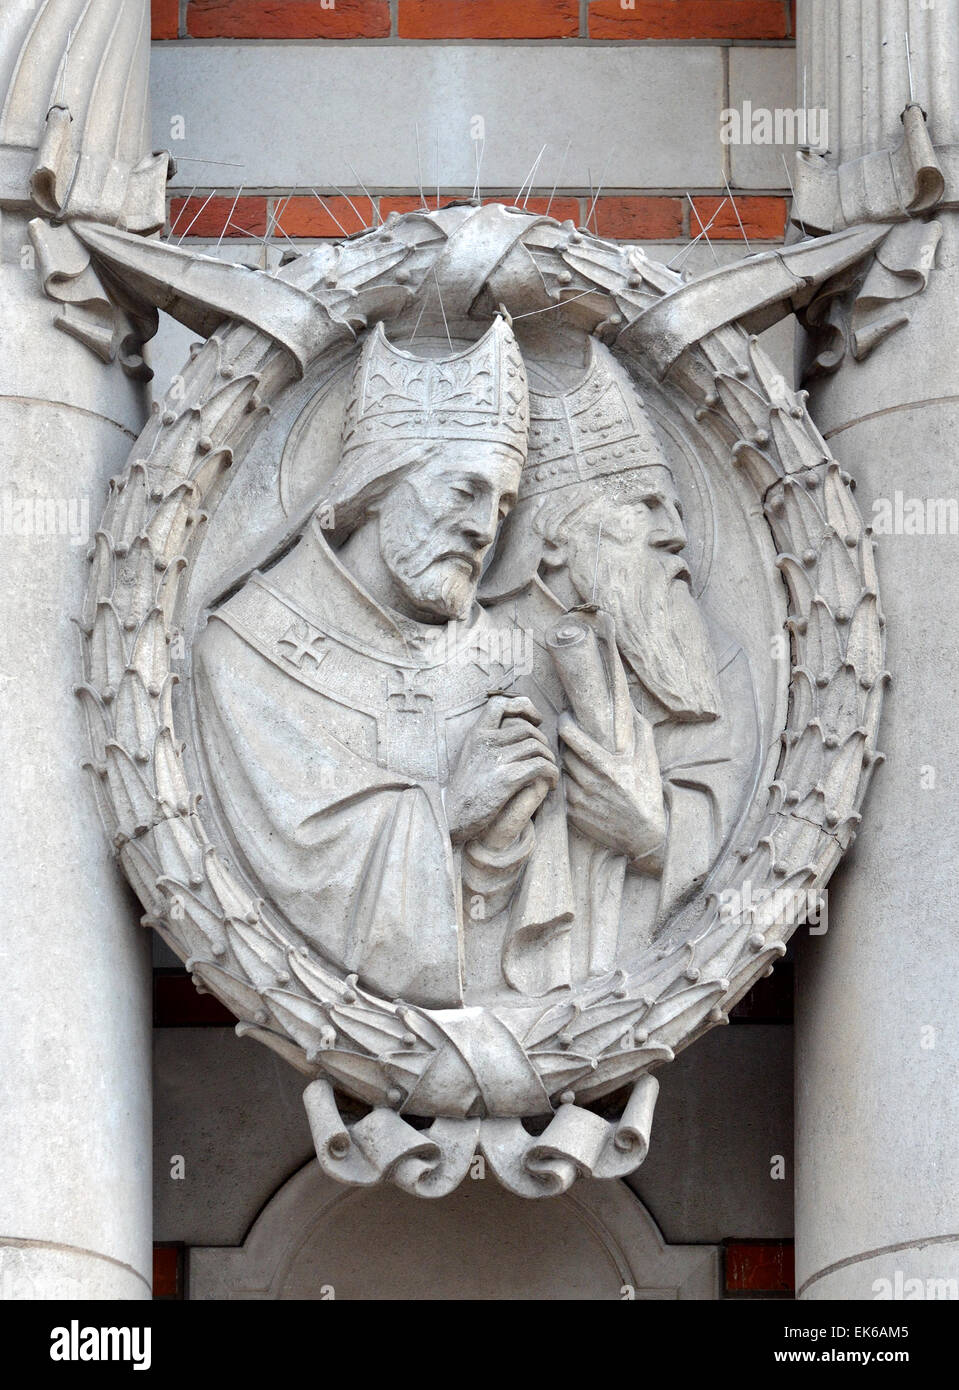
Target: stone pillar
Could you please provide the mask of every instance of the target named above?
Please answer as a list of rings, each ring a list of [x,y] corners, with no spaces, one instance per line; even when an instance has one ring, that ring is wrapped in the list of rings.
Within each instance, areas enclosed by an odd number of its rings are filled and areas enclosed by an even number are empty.
[[[4,442],[0,495],[0,765],[3,769],[3,837],[0,843],[0,1072],[0,1299],[146,1299],[151,1293],[151,1122],[149,946],[98,819],[83,762],[88,750],[83,711],[73,689],[80,679],[77,617],[88,580],[87,550],[105,504],[109,477],[120,470],[147,413],[144,386],[120,367],[129,321],[119,314],[68,229],[73,214],[132,225],[144,185],[130,176],[143,151],[149,30],[147,3],[108,0],[13,3],[4,12],[0,51],[0,437]],[[44,295],[46,281],[59,298]]]
[[[896,519],[896,496],[921,499],[939,533],[878,535],[878,564],[891,678],[879,740],[888,760],[875,772],[858,841],[830,885],[828,934],[799,936],[796,1041],[796,1217],[797,1291],[805,1299],[947,1296],[942,1280],[959,1281],[959,1018],[956,979],[959,968],[955,867],[959,859],[959,637],[959,542],[955,518],[926,507],[926,499],[959,499],[959,230],[948,147],[959,139],[959,0],[800,0],[798,73],[809,107],[828,107],[830,161],[835,164],[898,145],[904,136],[900,115],[910,96],[904,33],[909,32],[915,99],[928,114],[928,128],[946,175],[946,197],[930,215],[944,230],[927,288],[903,304],[910,318],[860,363],[847,356],[837,374],[811,382],[811,409],[839,461],[858,481],[857,499],[868,522],[877,499],[889,499]]]

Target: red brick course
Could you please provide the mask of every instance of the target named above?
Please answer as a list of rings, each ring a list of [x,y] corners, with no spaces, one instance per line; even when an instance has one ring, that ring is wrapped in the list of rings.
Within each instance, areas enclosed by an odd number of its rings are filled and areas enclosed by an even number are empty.
[[[788,37],[791,31],[788,0],[636,0],[632,8],[624,8],[620,0],[591,0],[589,7],[589,38],[609,40],[782,39]]]
[[[580,226],[582,215],[580,198],[557,195],[552,200],[549,210],[549,216],[559,221],[571,220],[576,226]],[[524,203],[522,198],[519,205],[524,207],[524,210],[531,213],[544,215],[551,198],[547,196],[532,196]],[[506,205],[514,205],[514,200],[509,194],[491,196],[483,199],[484,204],[499,203]]]
[[[171,201],[170,222],[173,238],[192,237],[233,237],[243,235],[244,231],[263,236],[267,226],[267,201],[265,197],[241,196],[233,209],[235,195],[227,194],[213,196],[204,208],[205,196],[194,195],[187,199],[174,197]]]
[[[784,236],[786,217],[786,200],[780,197],[737,196],[734,201],[747,236],[751,240],[779,240]],[[732,204],[727,201],[707,232],[710,239],[742,239],[742,234]],[[695,237],[710,221],[724,199],[717,196],[698,196],[693,198],[695,213],[690,212],[690,236]]]
[[[153,1248],[153,1298],[177,1299],[182,1297],[180,1248],[176,1246],[155,1244]]]
[[[277,198],[275,205],[277,235],[284,232],[288,237],[334,238],[360,231],[374,222],[372,200],[362,195],[351,195],[351,201],[345,197],[322,195],[323,205],[313,194],[292,196],[288,201],[284,198]]]
[[[725,1293],[793,1293],[795,1284],[794,1263],[794,1248],[792,1243],[783,1241],[730,1241],[725,1248]]]
[[[423,199],[418,193],[411,195],[384,195],[379,198],[379,208],[380,216],[384,220],[393,212],[403,214],[418,210],[424,210]],[[427,194],[426,198],[427,207],[435,209],[435,192],[432,203]]]
[[[418,39],[447,38],[506,39],[575,37],[579,31],[579,0],[398,0],[398,33],[400,37]]]
[[[599,40],[780,40],[796,36],[795,0],[631,0],[631,7],[624,8],[623,0],[590,0],[588,7],[588,37]],[[389,0],[248,0],[189,0],[186,12],[186,35],[197,38],[280,39],[346,39],[387,37],[392,33]],[[397,32],[400,38],[419,40],[442,39],[515,40],[520,39],[565,39],[579,36],[579,0],[397,0]],[[169,39],[178,37],[180,0],[152,0],[154,39]]]
[[[156,40],[173,39],[178,38],[179,12],[179,0],[151,0],[152,37]]]
[[[311,193],[260,195],[242,195],[234,207],[234,193],[221,191],[207,201],[204,194],[172,198],[169,212],[172,238],[233,238],[246,235],[300,238],[337,238],[364,230],[378,220],[423,208],[420,194],[386,195],[372,198],[362,195],[321,194],[322,202]],[[684,225],[686,200],[672,195],[601,195],[591,216],[592,200],[588,195],[535,195],[525,202],[526,211],[549,216],[581,227],[588,216],[591,230],[611,239],[667,241],[696,236],[724,201],[720,195],[696,195],[688,219],[688,232]],[[750,241],[781,241],[785,230],[786,201],[780,196],[736,196],[736,205]],[[742,235],[733,208],[727,200],[709,229],[710,240],[738,240]],[[485,196],[484,203],[512,203],[512,194]],[[435,195],[426,194],[427,209],[435,209]],[[458,195],[442,194],[441,206]]]
[[[206,38],[333,39],[386,37],[390,34],[389,0],[335,0],[334,7],[325,6],[318,0],[189,0],[186,26],[189,37]]]
[[[599,235],[611,238],[641,240],[661,240],[681,237],[683,229],[683,199],[665,196],[601,196],[597,203],[595,219],[590,222]]]

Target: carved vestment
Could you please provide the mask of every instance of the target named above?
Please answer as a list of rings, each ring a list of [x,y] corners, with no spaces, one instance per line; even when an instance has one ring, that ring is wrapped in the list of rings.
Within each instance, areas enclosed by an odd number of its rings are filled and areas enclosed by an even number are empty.
[[[370,598],[339,563],[314,521],[295,550],[265,575],[257,574],[213,614],[195,649],[200,724],[211,776],[226,821],[250,869],[297,929],[327,957],[388,995],[438,1007],[463,1001],[463,873],[467,895],[481,882],[493,918],[509,897],[533,840],[529,831],[513,853],[466,862],[451,844],[443,793],[465,736],[492,690],[510,686],[513,675],[502,669],[488,616],[476,605],[468,622],[426,626],[387,612]]]

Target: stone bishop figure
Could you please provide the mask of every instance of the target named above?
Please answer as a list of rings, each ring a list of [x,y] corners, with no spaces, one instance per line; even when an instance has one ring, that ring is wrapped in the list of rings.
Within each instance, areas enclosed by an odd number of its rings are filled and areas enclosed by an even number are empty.
[[[530,993],[609,974],[620,956],[647,945],[660,925],[700,887],[736,824],[760,756],[755,695],[745,650],[708,620],[691,592],[682,505],[662,447],[632,380],[605,346],[590,338],[586,374],[571,390],[530,391],[530,440],[518,503],[504,528],[483,586],[484,601],[528,634],[531,672],[526,688],[545,716],[540,726],[557,750],[563,778],[536,816],[537,827],[555,824],[560,802],[566,817],[566,843],[553,836],[549,858],[554,914],[569,923],[533,956],[523,948],[528,928],[515,918],[503,951],[506,977]],[[563,648],[587,624],[600,635],[593,654],[603,662],[584,700],[589,671],[576,646]],[[541,833],[522,885],[527,898],[543,880],[539,863],[548,835]],[[607,724],[597,712],[608,702]]]
[[[504,517],[516,499],[527,448],[528,396],[524,364],[509,325],[499,316],[476,345],[439,361],[418,357],[391,345],[379,325],[368,335],[358,361],[344,423],[341,457],[330,488],[295,547],[264,573],[258,572],[212,614],[195,647],[195,688],[201,739],[220,813],[254,881],[320,955],[377,992],[432,1007],[460,1005],[464,999],[465,935],[474,927],[469,904],[482,903],[482,928],[505,916],[536,839],[531,819],[559,777],[555,756],[539,727],[540,713],[519,691],[508,655],[504,667],[489,618],[475,599],[483,564]],[[495,943],[490,951],[480,940],[472,993],[503,986]]]

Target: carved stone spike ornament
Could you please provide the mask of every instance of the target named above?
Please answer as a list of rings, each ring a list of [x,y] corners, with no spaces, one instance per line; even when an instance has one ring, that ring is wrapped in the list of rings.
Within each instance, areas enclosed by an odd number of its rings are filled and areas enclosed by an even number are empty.
[[[96,800],[121,862],[155,929],[251,1034],[306,1076],[305,1102],[323,1172],[348,1184],[390,1180],[424,1197],[451,1192],[479,1152],[508,1189],[532,1197],[564,1191],[578,1175],[623,1177],[646,1156],[659,1068],[727,1012],[775,962],[854,836],[871,771],[886,671],[873,547],[840,464],[753,335],[881,243],[889,228],[852,228],[687,282],[640,252],[516,208],[457,206],[405,215],[358,236],[290,259],[274,278],[85,223],[76,231],[97,261],[207,336],[136,444],[98,530],[80,626]]]

